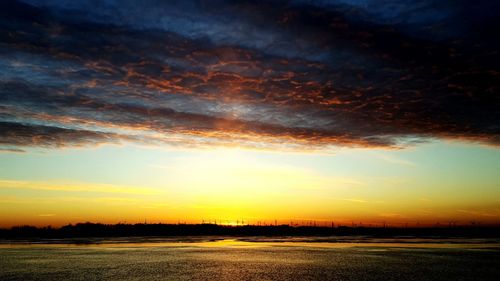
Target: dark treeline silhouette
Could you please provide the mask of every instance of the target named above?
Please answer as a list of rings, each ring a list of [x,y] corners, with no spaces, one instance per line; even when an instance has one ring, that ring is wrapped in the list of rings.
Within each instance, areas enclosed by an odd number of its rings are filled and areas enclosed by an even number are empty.
[[[74,225],[71,224],[57,228],[50,227],[18,226],[7,229],[0,229],[0,239],[48,238],[114,237],[155,236],[356,236],[387,237],[443,237],[447,238],[456,237],[500,238],[500,226],[467,226],[445,227],[421,227],[417,228],[397,227],[388,227],[338,226],[334,227],[316,226],[264,225],[266,226],[250,225],[231,226],[212,224],[124,224],[78,223]]]

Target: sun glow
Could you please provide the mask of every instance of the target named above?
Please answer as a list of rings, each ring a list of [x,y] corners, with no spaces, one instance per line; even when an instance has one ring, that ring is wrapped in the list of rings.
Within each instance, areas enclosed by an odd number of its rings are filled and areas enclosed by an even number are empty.
[[[449,144],[445,147],[438,143],[413,150],[396,151],[392,150],[367,151],[352,149],[339,150],[335,155],[282,153],[231,148],[180,150],[166,150],[137,146],[105,146],[94,149],[61,150],[50,155],[32,153],[27,155],[10,154],[2,160],[9,162],[0,173],[0,218],[3,225],[21,224],[56,225],[86,221],[110,223],[123,222],[176,222],[196,223],[207,222],[232,225],[242,223],[289,223],[306,224],[312,222],[350,224],[354,221],[366,224],[397,223],[432,223],[452,220],[465,221],[480,220],[485,222],[494,221],[500,216],[497,199],[496,170],[498,159],[486,148],[459,146],[457,150]],[[467,170],[468,165],[482,166],[472,173]],[[467,163],[454,160],[464,157],[470,159]]]

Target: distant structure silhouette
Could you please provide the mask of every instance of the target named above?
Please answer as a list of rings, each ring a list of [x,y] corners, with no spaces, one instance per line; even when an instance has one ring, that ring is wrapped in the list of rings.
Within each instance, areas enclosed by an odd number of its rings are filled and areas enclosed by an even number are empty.
[[[279,226],[276,219],[274,224],[263,224],[260,220],[255,225],[243,224],[243,220],[238,225],[224,224],[219,219],[219,224],[202,221],[202,224],[188,224],[179,220],[177,224],[146,223],[130,224],[123,223],[113,224],[88,223],[69,224],[58,228],[48,227],[19,226],[8,229],[0,229],[0,239],[46,238],[67,238],[90,237],[115,237],[138,236],[200,236],[204,235],[223,236],[342,236],[358,235],[377,237],[393,237],[397,236],[420,237],[491,237],[500,238],[500,226],[483,226],[476,223],[469,225],[459,225],[451,221],[448,227],[409,227],[407,222],[400,227],[390,227],[384,222],[382,226],[369,227],[354,224],[350,227],[337,224],[319,226],[310,222],[308,226],[304,225],[283,224]]]

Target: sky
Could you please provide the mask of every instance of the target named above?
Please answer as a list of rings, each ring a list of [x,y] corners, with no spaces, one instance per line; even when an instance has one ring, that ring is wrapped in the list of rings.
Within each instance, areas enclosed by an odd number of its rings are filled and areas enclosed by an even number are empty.
[[[83,1],[28,0],[0,2],[0,227],[19,225],[60,225],[87,221],[108,223],[127,222],[215,222],[233,224],[237,222],[323,223],[379,225],[414,225],[500,223],[500,37],[500,4],[493,1],[439,0],[217,1]]]

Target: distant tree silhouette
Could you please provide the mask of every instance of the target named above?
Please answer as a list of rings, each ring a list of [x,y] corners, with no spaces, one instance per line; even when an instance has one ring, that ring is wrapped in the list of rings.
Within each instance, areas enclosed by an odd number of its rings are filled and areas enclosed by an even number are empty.
[[[0,238],[7,239],[40,238],[67,238],[90,237],[115,237],[138,236],[200,236],[204,235],[223,236],[331,236],[340,235],[344,236],[355,235],[361,235],[377,237],[409,236],[422,237],[493,237],[500,238],[500,226],[482,226],[478,225],[460,226],[453,224],[453,227],[410,227],[406,224],[401,227],[389,227],[384,223],[382,227],[348,226],[336,225],[332,222],[331,226],[318,226],[310,222],[309,226],[278,225],[276,220],[274,225],[261,225],[261,221],[254,225],[228,225],[211,223],[193,224],[182,223],[174,224],[148,223],[135,224],[127,224],[123,223],[113,224],[87,223],[70,224],[57,228],[50,227],[18,226],[7,229],[0,229]]]

